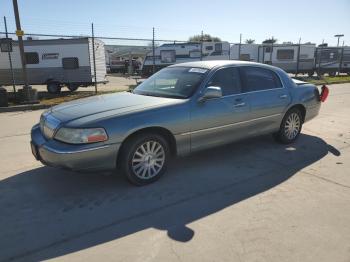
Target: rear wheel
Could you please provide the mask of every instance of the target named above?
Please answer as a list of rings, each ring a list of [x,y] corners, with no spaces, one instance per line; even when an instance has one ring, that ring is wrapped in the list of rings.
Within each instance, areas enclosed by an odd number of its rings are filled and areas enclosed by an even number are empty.
[[[335,77],[336,76],[336,72],[329,72],[328,75],[332,77]]]
[[[309,77],[312,77],[314,75],[314,71],[309,71],[308,74]]]
[[[280,129],[277,133],[274,134],[274,137],[280,142],[284,144],[289,144],[295,141],[298,137],[301,131],[303,122],[303,118],[301,112],[298,108],[291,108],[286,114],[283,119],[281,124]]]
[[[159,179],[164,173],[168,164],[169,154],[169,147],[167,141],[162,136],[155,134],[142,134],[132,138],[124,144],[121,153],[119,164],[123,172],[131,183],[141,186],[149,184]]]
[[[57,94],[61,92],[61,86],[59,82],[49,82],[47,85],[47,91],[52,94]]]
[[[72,92],[76,91],[79,87],[79,86],[80,85],[71,83],[67,85],[67,88]]]

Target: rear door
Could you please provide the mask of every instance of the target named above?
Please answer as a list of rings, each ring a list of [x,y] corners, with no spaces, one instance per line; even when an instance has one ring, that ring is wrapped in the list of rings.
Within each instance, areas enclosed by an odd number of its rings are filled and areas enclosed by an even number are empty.
[[[245,128],[245,123],[249,118],[249,102],[246,94],[242,94],[242,84],[240,78],[239,69],[236,67],[228,67],[217,70],[206,86],[216,86],[221,88],[223,96],[219,98],[209,99],[203,102],[193,101],[191,112],[191,144],[192,150],[197,150],[226,143],[237,139],[247,133],[241,128]]]
[[[278,129],[283,118],[283,114],[291,101],[291,97],[288,89],[284,87],[277,73],[269,69],[260,67],[248,66],[242,66],[240,69],[244,91],[248,94],[250,103],[250,117],[253,130],[257,133],[266,133]]]

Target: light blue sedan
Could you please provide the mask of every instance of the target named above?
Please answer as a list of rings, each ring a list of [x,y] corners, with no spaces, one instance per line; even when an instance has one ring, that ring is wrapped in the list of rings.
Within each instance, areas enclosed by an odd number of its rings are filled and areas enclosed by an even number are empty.
[[[46,165],[84,171],[120,169],[131,182],[137,185],[144,185],[155,181],[163,175],[171,156],[183,156],[196,151],[233,142],[244,138],[271,133],[281,143],[293,143],[300,133],[303,123],[315,117],[319,112],[321,101],[325,101],[328,94],[328,87],[323,87],[321,95],[314,85],[301,82],[295,82],[281,69],[263,64],[235,61],[203,61],[173,65],[158,72],[137,87],[133,91],[92,97],[62,104],[54,107],[43,113],[39,123],[32,128],[31,137],[31,147],[35,158]]]

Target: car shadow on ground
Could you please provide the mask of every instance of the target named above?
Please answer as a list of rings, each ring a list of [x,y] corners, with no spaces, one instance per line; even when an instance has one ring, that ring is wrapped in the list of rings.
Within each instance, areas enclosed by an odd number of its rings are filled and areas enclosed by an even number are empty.
[[[35,261],[53,258],[81,250],[135,233],[150,228],[165,230],[170,238],[182,242],[190,241],[196,233],[186,225],[279,185],[304,168],[319,160],[329,153],[339,156],[340,152],[320,138],[302,134],[296,143],[288,146],[275,143],[270,136],[259,137],[198,153],[189,157],[176,159],[172,162],[166,175],[156,183],[145,187],[133,187],[120,176],[100,174],[82,174],[46,167],[30,170],[0,181],[0,235],[0,260],[13,260]]]

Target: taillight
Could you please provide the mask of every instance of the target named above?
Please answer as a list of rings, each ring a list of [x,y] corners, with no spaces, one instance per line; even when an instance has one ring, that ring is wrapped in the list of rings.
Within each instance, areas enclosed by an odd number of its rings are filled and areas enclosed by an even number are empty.
[[[321,102],[325,102],[329,94],[329,88],[325,85],[323,85],[321,89],[320,100]]]

